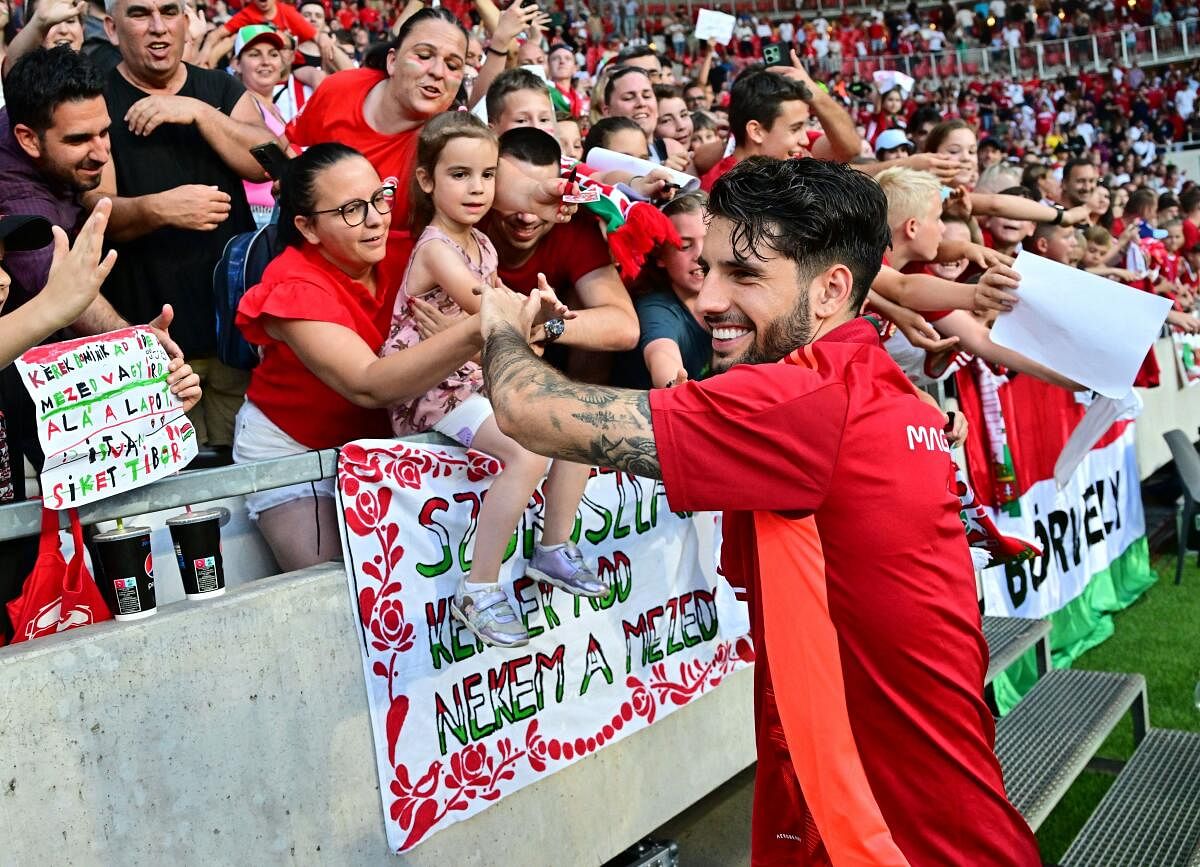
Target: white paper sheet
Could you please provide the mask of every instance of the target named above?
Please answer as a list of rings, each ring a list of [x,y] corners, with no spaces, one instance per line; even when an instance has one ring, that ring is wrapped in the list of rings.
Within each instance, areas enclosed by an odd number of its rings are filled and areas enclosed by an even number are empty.
[[[1006,346],[1107,397],[1121,399],[1127,394],[1151,344],[1159,333],[1171,306],[1171,301],[1023,251],[1018,256],[1013,267],[1022,276],[1015,310],[999,315],[992,331],[993,342]]]
[[[904,99],[911,93],[915,82],[913,78],[901,72],[893,70],[882,70],[873,72],[873,80],[879,93],[883,94],[897,88],[901,89]]]
[[[731,41],[735,25],[735,20],[734,16],[718,11],[707,9],[701,9],[698,13],[694,34],[697,40],[705,41],[712,37],[718,45],[726,45]]]
[[[679,194],[690,192],[699,188],[700,183],[699,179],[691,175],[673,170],[636,157],[602,148],[595,147],[586,156],[586,165],[599,172],[618,171],[628,171],[636,175],[645,175],[652,171],[666,172],[669,176],[669,182],[679,187]]]
[[[1058,489],[1064,488],[1086,456],[1115,421],[1122,418],[1135,418],[1141,413],[1143,402],[1131,387],[1123,397],[1118,398],[1100,397],[1093,401],[1065,444],[1055,464],[1054,476]]]

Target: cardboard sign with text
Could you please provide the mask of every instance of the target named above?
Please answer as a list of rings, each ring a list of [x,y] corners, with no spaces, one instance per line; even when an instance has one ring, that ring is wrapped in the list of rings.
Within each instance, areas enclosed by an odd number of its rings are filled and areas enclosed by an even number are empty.
[[[597,599],[580,598],[523,576],[538,537],[543,502],[539,491],[511,538],[501,579],[532,637],[528,646],[506,650],[484,646],[450,614],[448,602],[470,563],[481,503],[500,465],[493,457],[465,449],[368,439],[342,448],[339,465],[343,545],[367,684],[387,836],[393,851],[408,851],[440,829],[471,816],[505,796],[651,724],[712,689],[753,657],[749,640],[729,631],[745,627],[745,617],[719,618],[736,601],[722,598],[712,558],[713,515],[671,512],[661,483],[610,470],[593,471],[579,508],[575,534],[585,556],[610,583],[609,594]]]
[[[100,335],[35,347],[22,355],[16,362],[22,380],[33,401],[39,440],[46,457],[41,480],[45,505],[52,509],[69,509],[142,486],[184,468],[197,454],[196,433],[183,412],[183,403],[167,387],[169,357],[149,327],[132,327]]]

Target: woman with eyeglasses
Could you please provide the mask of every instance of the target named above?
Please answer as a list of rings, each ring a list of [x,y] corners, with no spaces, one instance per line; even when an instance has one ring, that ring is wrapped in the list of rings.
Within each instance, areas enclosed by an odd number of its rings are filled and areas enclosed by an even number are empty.
[[[392,435],[386,407],[424,395],[482,349],[478,316],[462,318],[407,349],[384,358],[377,357],[390,328],[396,294],[404,273],[408,245],[396,234],[389,234],[396,191],[395,180],[383,181],[363,154],[338,142],[312,146],[288,165],[281,182],[279,238],[287,247],[265,270],[261,283],[249,290],[240,302],[235,323],[249,342],[257,346],[261,356],[235,424],[234,462],[251,462],[339,446],[356,439]],[[332,479],[249,495],[246,506],[285,572],[333,559],[340,553]],[[437,319],[435,310],[417,316]]]

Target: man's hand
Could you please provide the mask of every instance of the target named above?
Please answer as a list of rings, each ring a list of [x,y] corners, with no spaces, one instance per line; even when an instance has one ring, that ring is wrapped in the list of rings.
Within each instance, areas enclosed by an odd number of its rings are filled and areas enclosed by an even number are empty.
[[[482,336],[486,342],[493,332],[508,327],[523,335],[530,335],[535,320],[542,306],[540,291],[524,296],[505,287],[482,284],[474,289],[481,296],[480,319]]]
[[[1012,291],[1019,288],[1020,274],[1006,265],[995,265],[984,273],[976,287],[975,300],[975,310],[982,311],[994,310],[1000,312],[1007,312],[1012,310],[1019,298]]]
[[[160,314],[147,324],[171,359],[183,359],[184,355],[181,349],[169,334],[169,327],[173,320],[173,306],[165,303]]]
[[[131,132],[136,135],[147,136],[164,123],[183,125],[195,124],[207,106],[196,99],[175,95],[152,95],[140,99],[130,107],[124,118]]]
[[[211,231],[226,220],[231,212],[231,197],[217,187],[198,184],[190,184],[173,188],[155,195],[155,207],[164,224],[179,228],[200,231]]]
[[[117,256],[116,251],[110,250],[102,259],[104,234],[112,206],[111,199],[103,198],[98,202],[73,243],[70,247],[65,232],[58,226],[52,226],[54,249],[47,282],[37,297],[44,300],[61,320],[63,326],[75,321],[96,297],[102,284],[114,266]]]
[[[892,311],[892,321],[905,337],[914,347],[924,350],[928,353],[936,353],[954,346],[959,342],[959,338],[954,336],[944,338],[917,312],[896,305],[897,311]]]
[[[199,376],[180,356],[170,361],[168,367],[169,374],[167,382],[171,392],[182,400],[184,412],[188,412],[198,403],[202,396],[202,392]]]

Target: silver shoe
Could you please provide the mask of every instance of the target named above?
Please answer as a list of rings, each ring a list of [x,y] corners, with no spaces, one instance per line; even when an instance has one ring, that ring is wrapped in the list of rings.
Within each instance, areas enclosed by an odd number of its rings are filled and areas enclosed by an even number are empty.
[[[459,591],[450,601],[450,612],[469,629],[474,635],[487,644],[503,648],[519,647],[528,644],[529,636],[521,620],[513,610],[504,591],[498,585],[494,590],[466,592],[465,586],[460,585]]]

